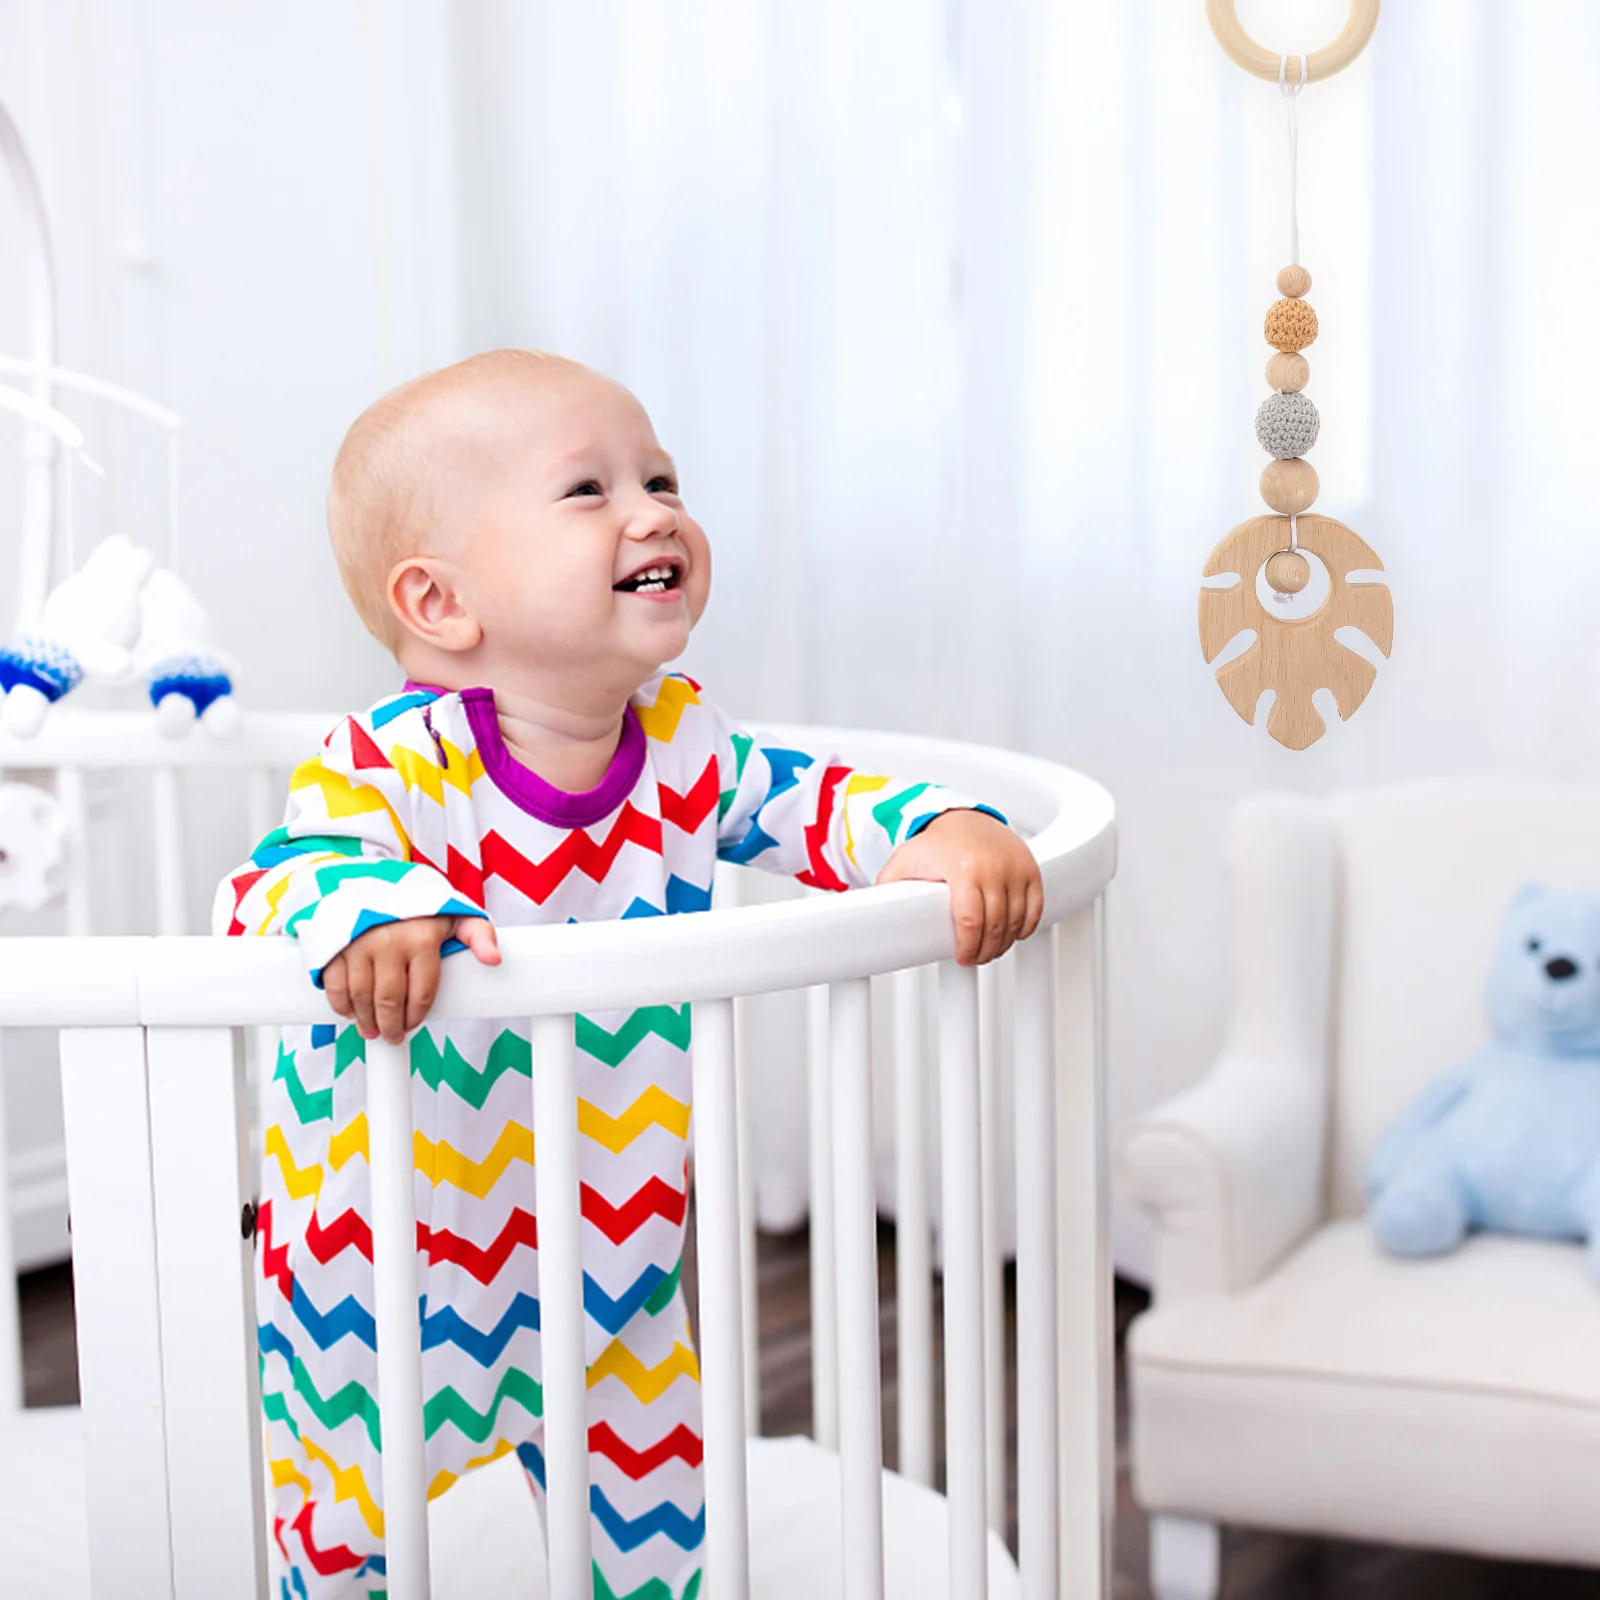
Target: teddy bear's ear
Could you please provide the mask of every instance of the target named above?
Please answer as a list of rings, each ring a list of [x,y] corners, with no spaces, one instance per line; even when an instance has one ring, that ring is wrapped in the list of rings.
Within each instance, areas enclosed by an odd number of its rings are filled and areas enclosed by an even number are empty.
[[[1547,885],[1536,882],[1530,882],[1519,887],[1512,897],[1509,909],[1514,910],[1523,909],[1549,895],[1551,891]]]

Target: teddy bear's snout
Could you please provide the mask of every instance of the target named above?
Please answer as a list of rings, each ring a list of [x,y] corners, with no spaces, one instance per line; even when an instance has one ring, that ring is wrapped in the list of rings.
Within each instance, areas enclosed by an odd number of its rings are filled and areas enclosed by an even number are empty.
[[[1576,963],[1564,956],[1560,956],[1546,962],[1544,968],[1546,975],[1553,980],[1562,981],[1570,979],[1578,974],[1579,969]]]

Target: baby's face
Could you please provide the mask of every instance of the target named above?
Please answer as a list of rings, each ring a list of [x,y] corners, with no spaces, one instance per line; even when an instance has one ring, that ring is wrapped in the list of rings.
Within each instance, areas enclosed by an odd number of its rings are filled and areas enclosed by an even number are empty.
[[[566,689],[630,693],[683,651],[709,597],[710,553],[704,532],[683,507],[674,464],[658,442],[644,409],[623,387],[583,369],[569,367],[498,397],[512,441],[488,464],[458,549],[463,597],[482,627],[485,665],[556,675]]]

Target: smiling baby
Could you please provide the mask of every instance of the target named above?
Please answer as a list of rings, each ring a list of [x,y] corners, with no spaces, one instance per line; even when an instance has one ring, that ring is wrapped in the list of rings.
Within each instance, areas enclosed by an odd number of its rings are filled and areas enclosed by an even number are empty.
[[[341,575],[357,611],[405,672],[403,691],[342,722],[294,776],[285,821],[219,889],[218,932],[292,935],[335,1012],[350,1022],[286,1030],[270,1089],[257,1257],[262,1383],[275,1507],[275,1579],[314,1600],[384,1589],[368,1181],[365,1154],[364,1041],[411,1037],[429,1481],[438,1486],[513,1448],[542,1488],[538,1263],[526,1021],[426,1022],[445,956],[498,963],[495,927],[705,910],[716,860],[750,864],[834,891],[913,877],[949,883],[959,960],[990,961],[1038,924],[1043,894],[1033,855],[993,812],[936,785],[864,773],[742,731],[689,678],[662,669],[683,652],[710,594],[710,549],[643,408],[622,386],[570,360],[501,349],[417,379],[378,401],[349,430],[333,470],[328,523]],[[660,1006],[577,1019],[595,1594],[680,1600],[698,1590],[704,1527],[697,1368],[678,1280],[687,1200],[690,1007]]]

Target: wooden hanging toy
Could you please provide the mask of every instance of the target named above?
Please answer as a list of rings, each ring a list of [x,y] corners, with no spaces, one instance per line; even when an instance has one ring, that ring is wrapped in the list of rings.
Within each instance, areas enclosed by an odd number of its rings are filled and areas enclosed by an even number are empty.
[[[1276,694],[1266,724],[1270,736],[1291,749],[1307,749],[1327,728],[1311,697],[1319,687],[1331,689],[1342,720],[1360,707],[1377,676],[1373,664],[1335,639],[1336,629],[1354,626],[1388,656],[1392,645],[1393,611],[1390,590],[1380,582],[1349,583],[1353,570],[1383,570],[1376,553],[1349,527],[1324,515],[1307,514],[1319,491],[1317,473],[1303,457],[1317,440],[1318,411],[1304,392],[1310,373],[1303,351],[1317,336],[1317,317],[1305,297],[1312,277],[1299,261],[1295,192],[1297,155],[1296,98],[1305,85],[1339,72],[1361,53],[1376,26],[1380,0],[1352,0],[1347,23],[1334,42],[1307,57],[1275,56],[1251,39],[1239,22],[1234,0],[1206,0],[1210,24],[1225,53],[1248,72],[1277,83],[1288,104],[1291,261],[1276,277],[1280,298],[1266,313],[1264,336],[1274,351],[1265,370],[1272,392],[1256,413],[1256,435],[1271,457],[1259,480],[1263,499],[1272,511],[1239,524],[1219,542],[1205,563],[1204,576],[1237,575],[1234,585],[1200,590],[1199,623],[1203,657],[1209,664],[1243,631],[1257,635],[1250,647],[1217,671],[1218,685],[1241,718],[1252,724],[1262,691]],[[1301,618],[1274,614],[1258,597],[1257,576],[1261,572],[1280,606],[1308,587],[1312,569],[1302,550],[1315,554],[1326,568],[1330,590],[1320,606]]]

